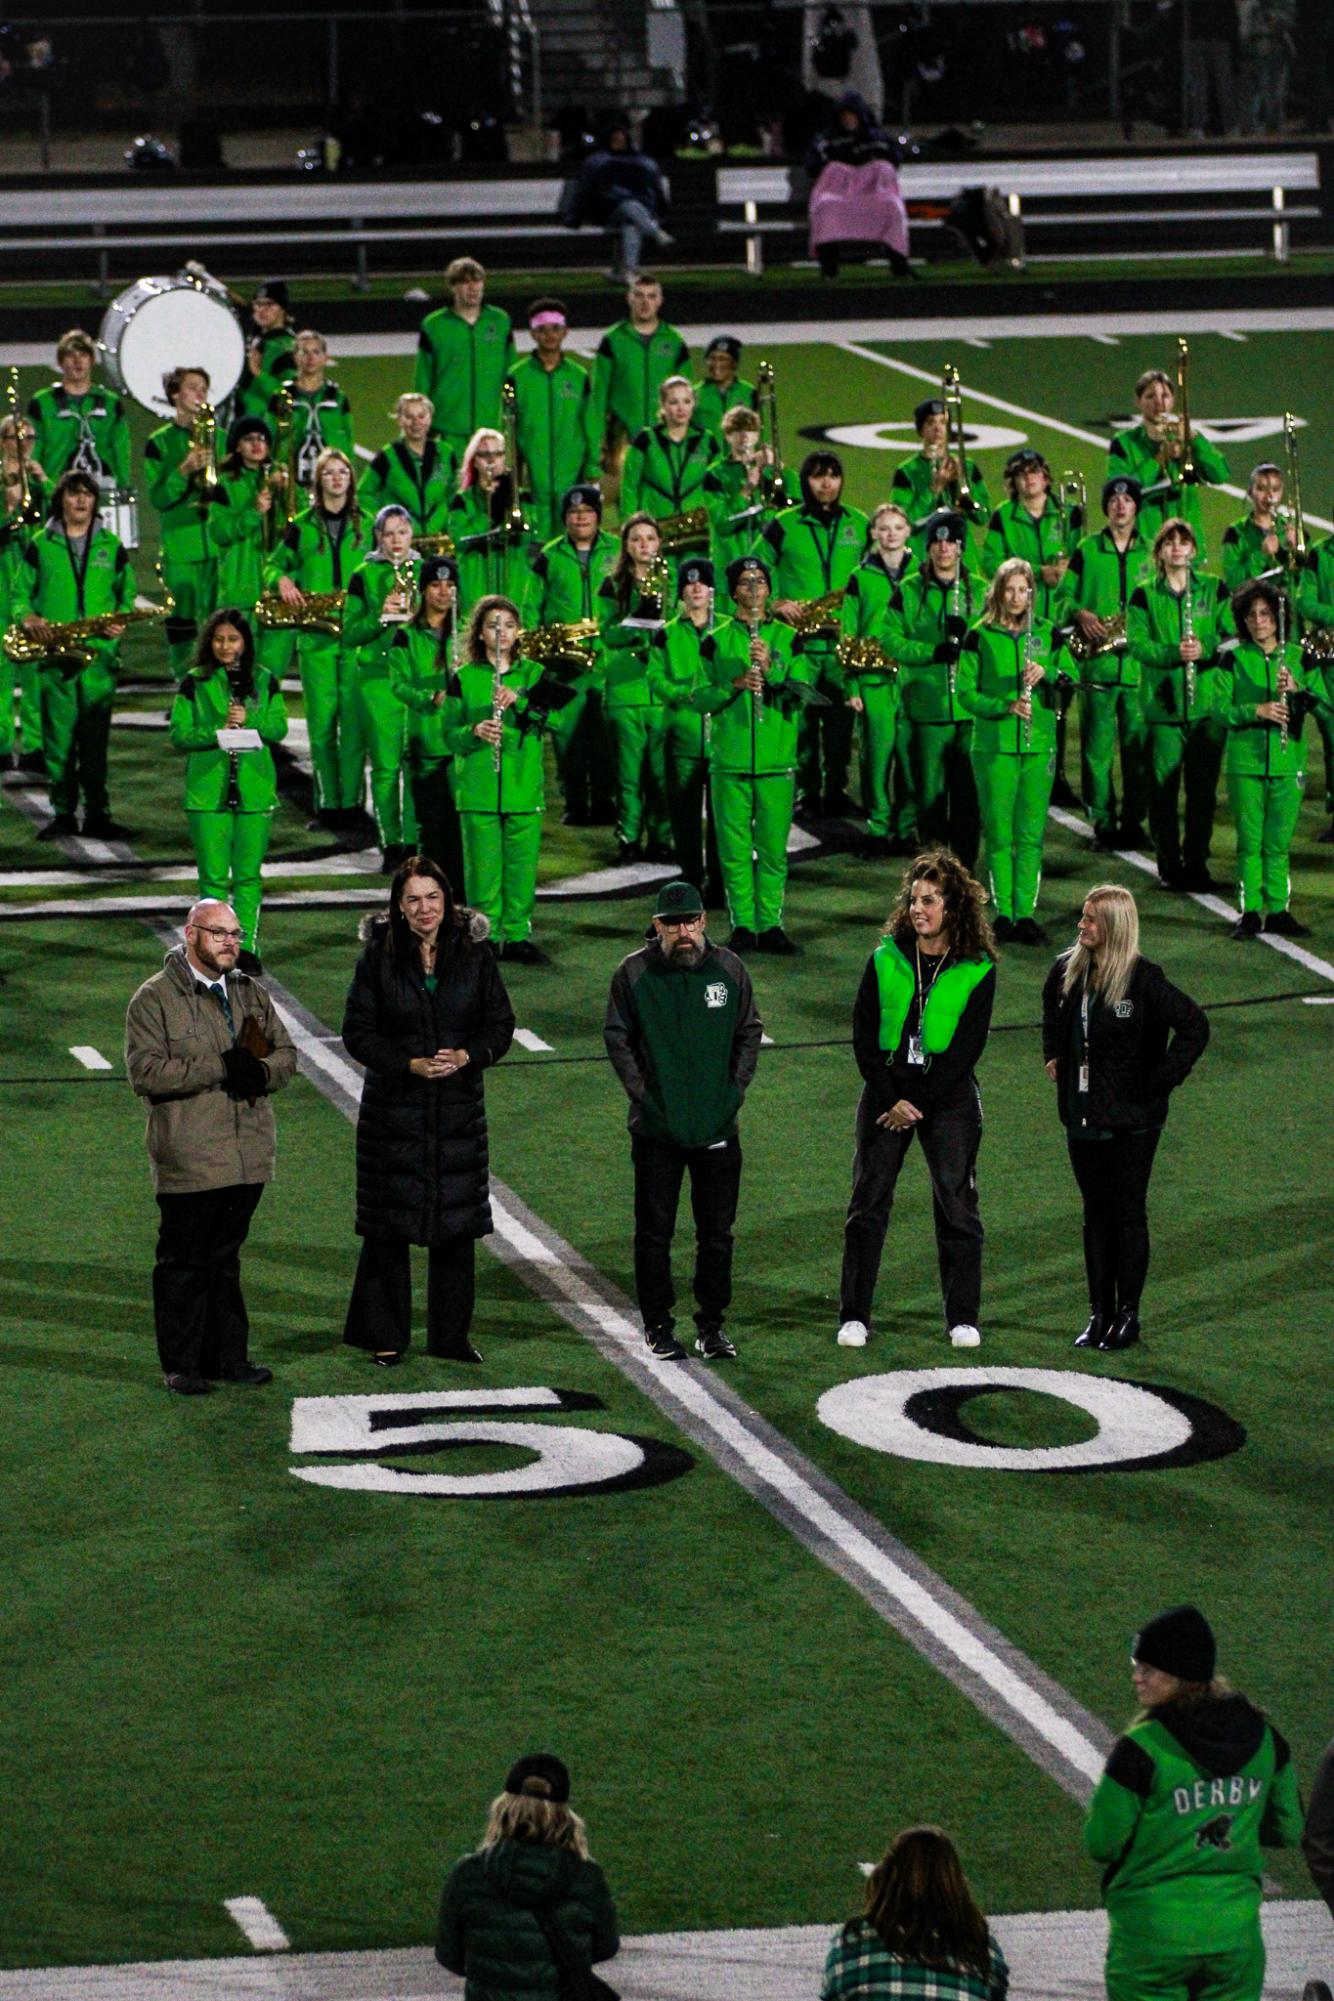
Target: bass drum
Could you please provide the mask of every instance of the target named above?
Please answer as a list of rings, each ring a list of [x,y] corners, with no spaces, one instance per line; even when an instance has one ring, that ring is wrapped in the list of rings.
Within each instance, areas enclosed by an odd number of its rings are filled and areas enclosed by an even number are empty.
[[[99,510],[100,523],[117,537],[126,551],[137,551],[139,546],[138,501],[132,490],[110,487],[102,491]]]
[[[180,275],[142,278],[115,299],[104,314],[99,337],[105,373],[112,386],[158,416],[171,417],[174,411],[164,392],[163,378],[177,367],[204,368],[210,379],[209,401],[219,407],[237,386],[245,364],[245,345],[241,327],[222,287],[207,279]]]

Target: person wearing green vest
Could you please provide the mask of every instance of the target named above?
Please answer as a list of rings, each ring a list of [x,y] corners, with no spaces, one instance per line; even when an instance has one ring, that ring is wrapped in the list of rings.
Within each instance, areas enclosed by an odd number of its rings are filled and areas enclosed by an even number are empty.
[[[1296,567],[1294,552],[1296,533],[1294,523],[1283,516],[1284,476],[1282,469],[1272,461],[1262,461],[1252,469],[1247,488],[1249,511],[1225,529],[1222,542],[1223,580],[1233,595],[1251,579]]]
[[[1140,529],[1147,538],[1153,537],[1166,518],[1179,516],[1189,520],[1203,561],[1207,557],[1199,487],[1203,484],[1223,484],[1232,477],[1224,454],[1197,431],[1191,438],[1189,460],[1175,409],[1175,385],[1162,369],[1148,369],[1137,379],[1134,393],[1141,421],[1115,435],[1108,450],[1107,477],[1132,477],[1141,487]]]
[[[448,508],[456,490],[458,455],[432,433],[434,407],[429,398],[416,392],[406,392],[397,398],[392,413],[401,435],[375,454],[362,476],[359,488],[363,512],[372,517],[384,505],[395,504],[405,509],[418,535],[437,536],[448,532]]]
[[[563,301],[545,297],[536,300],[529,311],[529,325],[534,341],[533,353],[516,361],[508,376],[515,389],[516,438],[526,505],[535,535],[544,543],[562,532],[561,498],[571,487],[592,477],[593,460],[589,445],[587,405],[591,394],[591,379],[587,367],[563,352],[568,323]]]
[[[1208,866],[1230,698],[1230,666],[1222,647],[1232,633],[1230,595],[1222,580],[1195,566],[1196,542],[1188,522],[1178,518],[1166,521],[1153,542],[1154,580],[1140,584],[1131,595],[1127,620],[1128,647],[1139,664],[1144,718],[1148,737],[1149,823],[1161,885],[1169,889],[1197,891],[1215,888]],[[1184,838],[1179,825],[1178,803],[1184,780],[1185,802]]]
[[[10,414],[0,420],[0,635],[13,620],[12,605],[14,584],[22,552],[48,517],[47,486],[40,469],[33,463],[34,428],[27,418]],[[41,679],[39,663],[22,663],[17,671],[22,748],[16,768],[33,776],[46,776],[41,729]],[[12,752],[14,741],[14,675],[6,660],[3,704],[4,734],[0,738],[0,751]]]
[[[993,575],[1005,559],[1018,556],[1028,561],[1038,579],[1035,615],[1055,623],[1071,556],[1084,530],[1084,507],[1080,504],[1067,505],[1054,494],[1051,470],[1045,456],[1029,445],[1013,453],[1003,469],[1009,500],[992,513],[980,558],[985,575]],[[1074,686],[1066,678],[1057,689],[1054,799],[1064,805],[1075,806],[1077,798],[1065,778],[1067,713],[1074,696]]]
[[[598,588],[597,603],[603,653],[604,709],[616,775],[618,863],[665,859],[670,853],[671,830],[666,801],[664,717],[649,682],[648,669],[653,635],[661,628],[672,587],[671,566],[662,555],[658,525],[647,513],[637,513],[621,522],[618,560]]]
[[[1126,641],[1128,606],[1133,588],[1151,569],[1151,553],[1140,524],[1140,489],[1134,478],[1119,474],[1105,482],[1101,499],[1107,526],[1081,540],[1072,556],[1061,594],[1062,616],[1072,624],[1068,646],[1079,667],[1082,798],[1093,827],[1091,847],[1096,853],[1144,844],[1142,821],[1147,801],[1146,740],[1140,701],[1139,666]],[[1119,738],[1121,766],[1121,794],[1119,813],[1113,771]]]
[[[888,615],[894,592],[913,571],[918,561],[909,544],[911,525],[904,509],[889,501],[877,507],[871,518],[868,551],[849,580],[839,616],[844,641],[869,641],[878,654],[865,666],[847,664],[848,648],[840,644],[840,655],[849,689],[848,706],[860,719],[860,785],[868,832],[857,852],[858,859],[871,860],[916,851],[913,833],[916,817],[909,761],[909,728],[898,689],[899,663],[888,653]]]
[[[90,472],[102,490],[129,488],[131,479],[131,439],[125,406],[118,396],[92,382],[98,350],[91,336],[78,327],[64,334],[56,346],[56,360],[62,380],[37,392],[29,403],[28,413],[35,430],[34,454],[49,485],[71,468]]]
[[[627,287],[628,316],[608,329],[595,352],[588,415],[590,451],[614,484],[619,480],[621,463],[628,441],[651,425],[658,411],[660,386],[669,375],[685,373],[690,363],[689,350],[678,330],[662,320],[663,290],[657,278],[641,272]]]
[[[1044,943],[1047,935],[1036,918],[1044,836],[1054,773],[1057,658],[1060,650],[1050,620],[1034,614],[1035,581],[1031,566],[1021,558],[1009,558],[998,567],[987,592],[982,615],[965,640],[958,667],[958,700],[974,720],[970,752],[980,806],[997,941],[1033,945]]]
[[[351,401],[341,387],[327,379],[329,352],[324,336],[311,328],[296,334],[293,350],[293,372],[271,399],[266,413],[276,440],[278,419],[283,406],[283,391],[290,400],[290,434],[282,456],[295,476],[294,485],[308,498],[313,486],[315,468],[321,453],[332,448],[342,452],[351,463],[356,455]]]
[[[906,870],[881,943],[866,965],[853,1009],[853,1050],[863,1084],[857,1110],[853,1180],[844,1231],[838,1346],[863,1348],[870,1337],[874,1295],[899,1173],[915,1133],[920,1141],[930,1179],[946,1329],[954,1348],[979,1346],[983,1230],[975,1181],[983,1118],[975,1071],[985,1047],[994,1004],[996,948],[985,913],[986,892],[949,849],[932,849],[918,856]]]
[[[964,457],[962,491],[960,463],[951,450],[947,406],[939,396],[925,399],[915,407],[913,420],[920,442],[919,450],[895,469],[891,485],[891,497],[904,508],[913,524],[915,546],[921,555],[927,521],[946,509],[978,527],[989,519],[993,508],[982,470],[977,461]]]
[[[575,653],[553,656],[548,669],[569,689],[572,699],[551,717],[550,731],[564,804],[563,823],[574,826],[611,825],[616,819],[615,778],[604,712],[603,672],[599,649],[581,648]],[[539,627],[599,625],[598,592],[620,553],[617,538],[601,528],[602,495],[594,483],[572,485],[561,497],[560,508],[565,534],[548,542],[532,562],[531,618]]]
[[[462,658],[462,635],[458,621],[457,565],[451,557],[429,556],[423,559],[419,579],[421,602],[410,623],[399,627],[391,644],[389,662],[391,690],[407,714],[405,759],[408,784],[419,828],[419,849],[442,868],[462,900],[465,874],[460,819],[455,800],[446,708]]]
[[[297,628],[297,658],[310,746],[317,823],[341,835],[359,835],[363,831],[366,749],[364,712],[358,688],[356,654],[342,630],[342,611],[351,574],[370,555],[373,544],[359,505],[352,462],[341,450],[327,447],[316,463],[311,504],[288,526],[266,568],[265,583],[290,609]],[[308,598],[317,595],[335,600],[321,616],[308,609]]]
[[[739,404],[728,410],[721,422],[722,451],[707,468],[698,499],[709,519],[710,553],[716,575],[725,575],[726,569],[741,556],[759,553],[762,534],[777,511],[791,504],[794,499],[781,468],[774,472],[772,449],[761,443],[761,421],[751,408]]]
[[[410,622],[419,600],[418,581],[422,558],[413,549],[413,525],[405,509],[390,504],[375,517],[372,555],[351,572],[342,613],[342,639],[355,652],[357,697],[360,703],[369,764],[372,807],[382,851],[382,872],[390,874],[415,847],[417,831],[410,793],[405,801],[402,783],[407,716],[390,683],[389,656],[397,629]]]
[[[1334,844],[1334,534],[1310,546],[1298,573],[1297,604],[1305,630],[1305,658],[1314,680],[1323,687],[1327,705],[1317,710],[1316,720],[1324,748],[1325,774],[1325,809],[1331,816],[1331,825],[1315,838],[1323,845]]]
[[[1302,1810],[1288,1744],[1257,1708],[1217,1677],[1215,1636],[1200,1610],[1186,1604],[1158,1614],[1138,1632],[1132,1646],[1132,1679],[1140,1711],[1114,1745],[1090,1802],[1084,1827],[1085,1852],[1103,1869],[1102,1892],[1110,1921],[1105,1976],[1108,2001],[1184,2001],[1187,1995],[1216,1997],[1216,2001],[1261,2001],[1266,1959],[1261,1923],[1262,1847],[1296,1847],[1302,1836]]]
[[[91,474],[71,470],[55,485],[49,519],[26,546],[11,577],[12,619],[49,650],[39,662],[42,735],[52,816],[36,835],[42,842],[71,836],[80,831],[75,816],[81,790],[84,804],[83,836],[106,840],[124,838],[127,830],[112,821],[107,783],[109,736],[118,669],[118,642],[136,596],[129,558],[117,538],[98,524],[98,487]],[[62,650],[56,626],[99,616],[111,620],[103,634],[79,640],[80,654]]]
[[[1290,914],[1289,854],[1305,787],[1304,719],[1309,711],[1328,702],[1302,661],[1300,644],[1289,636],[1295,627],[1287,596],[1270,582],[1256,579],[1233,599],[1233,614],[1240,642],[1234,655],[1224,767],[1235,822],[1239,918],[1231,936],[1246,941],[1263,931],[1290,937],[1310,936],[1309,929]]]
[[[451,293],[451,305],[428,314],[421,325],[413,388],[431,398],[436,432],[443,445],[460,459],[470,437],[482,426],[494,426],[500,422],[502,383],[517,361],[510,315],[485,301],[486,272],[478,260],[464,255],[451,261],[444,276]]]
[[[797,818],[842,817],[855,810],[846,792],[854,717],[847,705],[848,687],[837,657],[841,597],[865,552],[870,523],[863,510],[843,504],[844,475],[841,459],[823,447],[808,454],[800,470],[801,502],[781,510],[764,531],[762,543],[774,577],[774,615],[795,624],[803,639],[803,653],[824,698],[800,719],[797,770]],[[811,602],[832,596],[835,600],[813,626],[804,622]]]
[[[757,387],[739,375],[743,343],[734,336],[719,334],[710,340],[705,350],[703,380],[695,385],[695,420],[709,438],[714,456],[727,451],[722,425],[724,417],[735,408],[757,412],[759,407]]]
[[[900,666],[898,689],[908,732],[908,751],[919,838],[933,846],[949,846],[967,869],[976,858],[980,830],[977,792],[970,755],[972,722],[958,698],[958,665],[964,639],[981,602],[974,603],[974,581],[962,557],[968,529],[961,515],[945,512],[932,517],[925,528],[925,559],[893,593],[886,619],[886,650]]]
[[[259,950],[262,869],[277,800],[277,781],[271,746],[287,736],[288,721],[281,691],[274,675],[257,662],[251,624],[240,607],[226,607],[213,614],[200,634],[191,671],[181,682],[170,712],[169,739],[173,749],[186,753],[185,808],[199,874],[199,897],[231,904],[243,932],[242,970],[253,975],[262,971]]]
[[[465,618],[480,597],[500,595],[512,598],[527,614],[534,592],[530,561],[531,529],[518,504],[517,482],[508,462],[505,439],[499,431],[482,428],[468,441],[460,468],[459,489],[449,504],[447,524],[459,565],[461,601]]]
[[[247,343],[246,366],[235,394],[235,415],[266,416],[273,397],[293,369],[294,351],[292,328],[294,324],[287,282],[282,280],[268,280],[257,289],[251,303],[251,330]]]
[[[678,571],[679,611],[653,636],[648,675],[651,692],[665,719],[665,779],[674,850],[681,876],[699,890],[707,908],[723,907],[722,877],[712,813],[707,813],[707,836],[704,830],[708,797],[708,722],[692,699],[709,680],[703,649],[714,629],[715,576],[712,563],[703,556],[684,557]]]
[[[216,600],[216,564],[208,530],[208,497],[218,477],[213,446],[194,434],[206,430],[210,377],[201,367],[174,368],[164,379],[164,391],[175,412],[171,420],[151,433],[144,448],[146,485],[150,501],[158,512],[163,578],[175,602],[175,611],[166,621],[165,631],[172,674],[179,680],[189,668],[200,622],[210,616]]]
[[[738,953],[755,950],[788,957],[798,950],[783,926],[783,913],[787,876],[787,842],[793,818],[798,716],[806,702],[824,700],[815,684],[815,671],[803,656],[803,644],[785,623],[767,615],[773,580],[767,562],[757,556],[737,559],[726,579],[736,610],[701,646],[709,681],[692,699],[709,717],[710,799],[723,880],[732,926],[728,949]]]
[[[463,656],[444,710],[445,740],[454,760],[455,795],[461,823],[465,876],[470,904],[488,918],[499,957],[509,963],[546,967],[551,961],[530,936],[536,892],[544,803],[542,736],[551,695],[562,692],[543,680],[542,668],[519,652],[520,612],[514,601],[492,594],[475,603],[468,624]]]

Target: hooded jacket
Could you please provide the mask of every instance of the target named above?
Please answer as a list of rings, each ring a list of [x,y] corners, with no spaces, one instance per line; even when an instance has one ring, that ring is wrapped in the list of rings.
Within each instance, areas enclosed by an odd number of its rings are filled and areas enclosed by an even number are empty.
[[[557,1924],[581,1959],[595,1963],[612,1958],[620,1947],[616,1913],[602,1868],[568,1850],[508,1838],[460,1860],[447,1880],[442,1894],[435,1952],[438,1963],[466,1979],[465,2001],[526,2001],[529,1996],[554,1996],[562,1992],[561,1978],[535,1911],[541,1907]]]

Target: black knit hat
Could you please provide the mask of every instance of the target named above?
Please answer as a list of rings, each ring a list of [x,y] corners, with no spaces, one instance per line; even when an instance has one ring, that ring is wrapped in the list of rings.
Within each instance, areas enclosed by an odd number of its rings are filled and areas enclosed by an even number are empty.
[[[429,584],[446,579],[457,587],[459,579],[458,563],[453,557],[443,554],[427,555],[422,561],[418,579],[419,588],[424,591]]]
[[[260,435],[272,446],[272,429],[265,419],[257,415],[248,414],[239,416],[232,422],[227,434],[227,450],[229,454],[236,451],[241,439],[248,435]]]
[[[270,279],[262,282],[257,288],[253,296],[255,301],[268,301],[281,307],[285,313],[290,311],[290,296],[287,282],[280,279]]]
[[[1107,480],[1103,486],[1101,500],[1103,511],[1106,512],[1110,498],[1116,495],[1132,498],[1138,510],[1141,502],[1142,486],[1138,480],[1128,475],[1117,475]]]
[[[585,506],[592,508],[601,519],[603,511],[603,498],[599,487],[591,482],[574,484],[562,495],[560,509],[562,517],[573,508]]]
[[[772,572],[768,564],[756,555],[748,554],[734,559],[726,568],[725,577],[728,590],[734,593],[739,581],[748,575],[762,575],[772,588]]]
[[[559,1803],[567,1803],[570,1795],[570,1779],[568,1769],[560,1759],[550,1754],[537,1753],[528,1755],[515,1762],[506,1779],[504,1790],[511,1795],[525,1795]]]
[[[950,510],[939,510],[931,515],[923,525],[923,533],[926,543],[949,541],[964,545],[967,538],[967,528],[962,516]]]
[[[692,556],[681,563],[678,570],[678,584],[681,588],[688,584],[704,584],[712,588],[715,583],[714,565],[708,557]]]
[[[946,409],[944,401],[939,396],[922,400],[914,409],[914,426],[920,434],[926,420],[931,416],[944,414]]]
[[[1147,1623],[1137,1635],[1132,1646],[1132,1658],[1137,1662],[1172,1675],[1183,1681],[1206,1684],[1212,1681],[1215,1672],[1216,1646],[1213,1633],[1202,1613],[1192,1606],[1178,1606],[1158,1615]]]
[[[709,342],[705,350],[706,356],[716,351],[721,351],[730,355],[733,360],[739,363],[742,352],[742,342],[733,335],[720,334],[714,336]]]
[[[1049,470],[1047,460],[1041,452],[1032,446],[1024,446],[1012,453],[1005,463],[1004,474],[1007,478],[1016,477],[1025,470],[1034,466]]]

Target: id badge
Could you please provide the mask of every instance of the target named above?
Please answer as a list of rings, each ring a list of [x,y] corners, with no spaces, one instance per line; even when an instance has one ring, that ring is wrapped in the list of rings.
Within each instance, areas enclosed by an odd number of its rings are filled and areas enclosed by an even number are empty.
[[[907,1050],[907,1061],[910,1066],[919,1067],[926,1067],[926,1058],[922,1043],[920,1032],[910,1034]]]
[[[1078,1090],[1079,1094],[1087,1096],[1089,1091],[1089,1066],[1087,1062],[1079,1064],[1078,1077]]]

